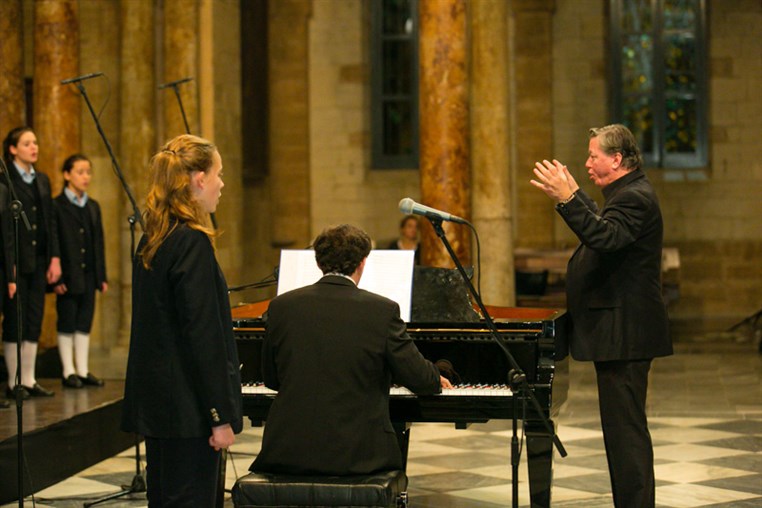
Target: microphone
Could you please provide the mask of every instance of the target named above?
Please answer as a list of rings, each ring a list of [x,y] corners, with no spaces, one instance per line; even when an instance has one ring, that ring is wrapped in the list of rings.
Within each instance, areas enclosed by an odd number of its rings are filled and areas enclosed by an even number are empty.
[[[412,214],[421,215],[431,219],[435,219],[453,222],[463,224],[469,224],[466,220],[457,216],[421,204],[408,197],[402,199],[399,203],[399,210],[405,214]]]
[[[91,73],[76,77],[63,80],[60,83],[63,85],[81,81],[101,76],[104,74],[101,72],[97,72],[95,73]]]
[[[193,80],[193,78],[191,77],[187,77],[170,82],[162,84],[158,86],[158,89],[162,89],[170,87],[174,87],[174,86],[188,82]]]

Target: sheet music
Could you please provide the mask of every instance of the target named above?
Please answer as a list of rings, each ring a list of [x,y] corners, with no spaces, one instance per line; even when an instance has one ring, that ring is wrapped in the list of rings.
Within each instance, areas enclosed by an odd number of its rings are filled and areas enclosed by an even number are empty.
[[[386,297],[398,303],[401,317],[406,322],[410,322],[414,257],[414,250],[372,250],[368,258],[364,272],[359,284],[360,288]],[[322,273],[316,264],[314,250],[281,250],[277,295],[317,282],[322,277]]]

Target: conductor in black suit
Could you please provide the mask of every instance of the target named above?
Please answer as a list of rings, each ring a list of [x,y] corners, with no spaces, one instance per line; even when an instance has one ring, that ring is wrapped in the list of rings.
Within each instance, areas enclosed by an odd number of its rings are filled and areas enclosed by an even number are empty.
[[[314,243],[316,261],[324,275],[316,284],[288,292],[274,299],[269,306],[262,362],[265,385],[279,391],[269,411],[261,451],[250,469],[257,472],[328,475],[354,475],[402,468],[400,448],[389,415],[389,388],[392,383],[403,385],[419,394],[433,394],[450,385],[439,373],[436,367],[422,356],[408,335],[397,304],[389,299],[358,288],[372,242],[365,232],[351,225],[342,225],[322,231]]]
[[[650,183],[641,168],[642,158],[634,136],[625,126],[616,124],[590,130],[589,153],[586,165],[590,179],[602,190],[605,201],[602,209],[581,190],[565,166],[557,161],[536,163],[534,184],[556,202],[556,209],[581,243],[569,261],[567,275],[567,306],[571,318],[570,351],[575,360],[594,361],[597,375],[601,419],[615,506],[644,508],[655,506],[655,495],[652,443],[648,429],[645,409],[649,370],[653,358],[673,354],[666,312],[661,293],[661,264],[663,224],[658,200]]]

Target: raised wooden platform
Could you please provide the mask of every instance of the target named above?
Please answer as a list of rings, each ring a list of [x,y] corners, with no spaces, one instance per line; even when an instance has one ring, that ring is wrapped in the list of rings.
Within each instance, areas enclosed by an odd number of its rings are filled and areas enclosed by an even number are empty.
[[[39,384],[57,393],[53,398],[34,398],[23,402],[23,450],[26,461],[26,470],[24,474],[24,495],[43,489],[73,475],[134,445],[136,436],[118,430],[120,426],[124,384],[123,380],[107,380],[105,386],[100,388],[64,389],[59,379],[42,379]],[[17,410],[13,401],[10,409],[0,409],[0,494],[0,504],[17,500]],[[4,385],[0,395],[5,396]]]

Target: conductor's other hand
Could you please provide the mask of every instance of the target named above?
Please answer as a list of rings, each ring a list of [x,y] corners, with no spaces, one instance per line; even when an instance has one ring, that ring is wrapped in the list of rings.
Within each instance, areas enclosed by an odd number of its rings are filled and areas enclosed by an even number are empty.
[[[217,451],[227,448],[233,444],[236,439],[230,424],[224,424],[216,427],[212,427],[212,434],[209,439],[209,444]]]

